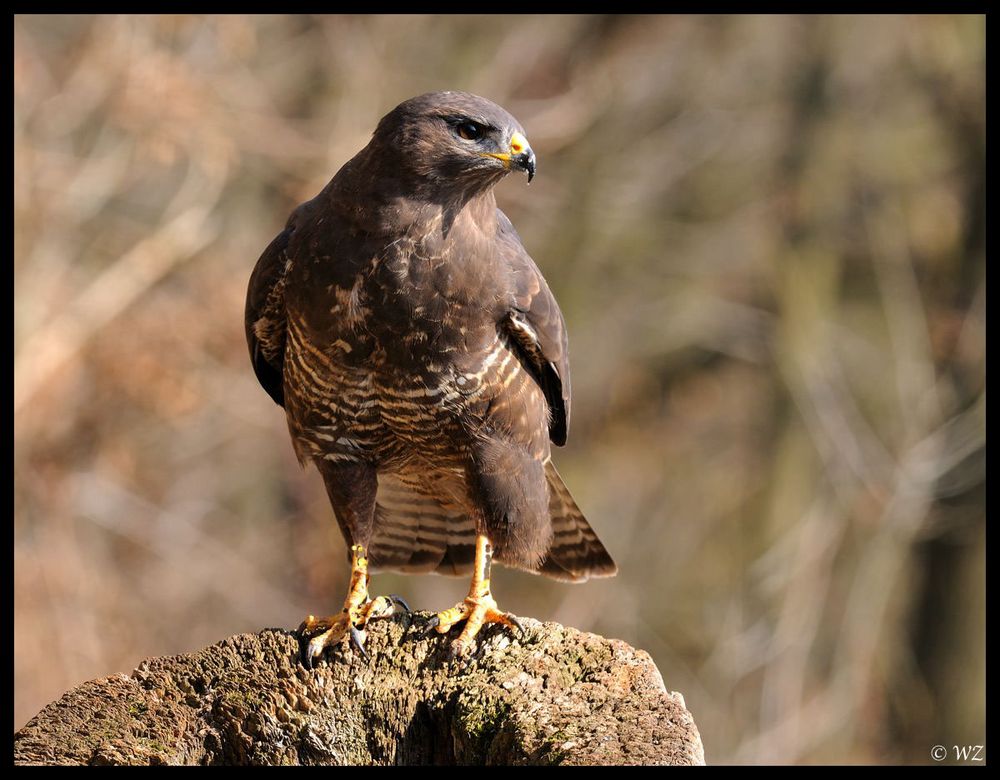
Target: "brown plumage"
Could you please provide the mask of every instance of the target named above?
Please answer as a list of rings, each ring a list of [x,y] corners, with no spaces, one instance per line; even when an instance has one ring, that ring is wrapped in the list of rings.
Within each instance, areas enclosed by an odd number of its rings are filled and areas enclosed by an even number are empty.
[[[565,323],[556,301],[507,217],[497,208],[492,187],[513,168],[534,174],[535,158],[517,121],[499,106],[472,94],[444,91],[405,101],[381,120],[369,144],[347,163],[317,197],[299,206],[256,264],[247,294],[246,331],[254,368],[263,387],[285,410],[295,450],[301,462],[313,461],[323,476],[338,522],[349,544],[365,547],[371,566],[403,571],[469,574],[476,559],[476,533],[487,536],[497,562],[573,582],[616,573],[614,563],[583,516],[550,461],[550,443],[565,444],[570,418],[570,381]]]

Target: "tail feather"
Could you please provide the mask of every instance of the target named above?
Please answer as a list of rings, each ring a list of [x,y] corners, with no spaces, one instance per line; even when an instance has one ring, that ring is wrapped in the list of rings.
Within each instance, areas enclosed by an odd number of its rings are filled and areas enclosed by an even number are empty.
[[[380,476],[377,500],[375,532],[370,544],[369,557],[372,570],[392,570],[410,573],[431,572],[454,576],[464,576],[472,573],[475,550],[475,527],[472,519],[442,486],[427,478],[389,474]],[[554,466],[550,461],[544,468],[549,489],[549,510],[553,532],[550,548],[537,567],[529,571],[563,581],[582,582],[592,577],[609,577],[617,574],[617,567],[578,507]]]
[[[376,509],[376,524],[369,552],[370,564],[373,570],[392,570],[410,573],[431,572],[454,576],[471,574],[473,568],[475,549],[475,526],[467,514],[447,500],[435,486],[417,478],[390,474],[380,476]]]
[[[591,577],[610,577],[618,573],[616,565],[583,515],[553,464],[546,463],[546,477],[549,488],[549,509],[554,534],[550,548],[537,572],[556,579],[581,582]]]

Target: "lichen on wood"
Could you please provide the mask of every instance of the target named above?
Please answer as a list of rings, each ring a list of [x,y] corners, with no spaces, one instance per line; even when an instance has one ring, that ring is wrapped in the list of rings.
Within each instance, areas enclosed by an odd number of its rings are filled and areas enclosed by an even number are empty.
[[[193,654],[145,660],[133,673],[84,683],[44,709],[14,736],[16,764],[442,765],[697,764],[705,762],[698,732],[680,694],[667,692],[649,655],[624,643],[553,624],[524,619],[526,635],[518,638],[499,625],[485,628],[471,657],[458,662],[448,658],[449,639],[424,630],[427,616],[420,613],[371,622],[367,632],[368,661],[343,646],[309,672],[298,662],[298,641],[293,633],[277,629],[235,636]]]

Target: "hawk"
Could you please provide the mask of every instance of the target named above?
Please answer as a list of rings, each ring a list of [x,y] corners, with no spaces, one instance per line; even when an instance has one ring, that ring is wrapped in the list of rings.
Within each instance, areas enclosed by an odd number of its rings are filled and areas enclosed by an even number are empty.
[[[565,321],[548,285],[495,200],[493,187],[512,170],[535,174],[536,158],[519,123],[506,110],[483,98],[463,92],[438,92],[415,97],[400,104],[379,122],[368,145],[347,162],[316,197],[294,209],[284,229],[263,252],[250,278],[244,323],[255,375],[274,401],[284,408],[295,452],[303,465],[313,461],[323,478],[336,519],[351,551],[352,577],[342,612],[327,618],[308,617],[300,628],[305,666],[346,636],[363,655],[363,630],[368,620],[407,606],[399,596],[369,598],[369,569],[472,575],[468,597],[430,620],[439,633],[465,621],[451,653],[465,655],[484,622],[521,627],[514,616],[499,610],[489,588],[491,561],[572,583],[617,573],[615,564],[577,506],[551,461],[551,444],[564,445],[570,422],[570,379]]]

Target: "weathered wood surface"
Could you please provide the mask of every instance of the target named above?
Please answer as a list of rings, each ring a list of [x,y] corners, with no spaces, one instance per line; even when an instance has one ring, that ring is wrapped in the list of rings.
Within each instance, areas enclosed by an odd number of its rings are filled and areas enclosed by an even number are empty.
[[[146,660],[135,672],[85,683],[45,708],[15,735],[15,764],[391,764],[432,765],[481,764],[700,764],[705,760],[699,734],[680,694],[667,692],[649,655],[624,643],[550,623],[525,620],[527,636],[516,639],[503,627],[486,627],[472,656],[461,663],[448,660],[448,639],[423,631],[424,614],[373,621],[366,634],[370,661],[340,648],[310,672],[297,663],[298,643],[292,632],[273,630],[235,636],[193,654]]]

